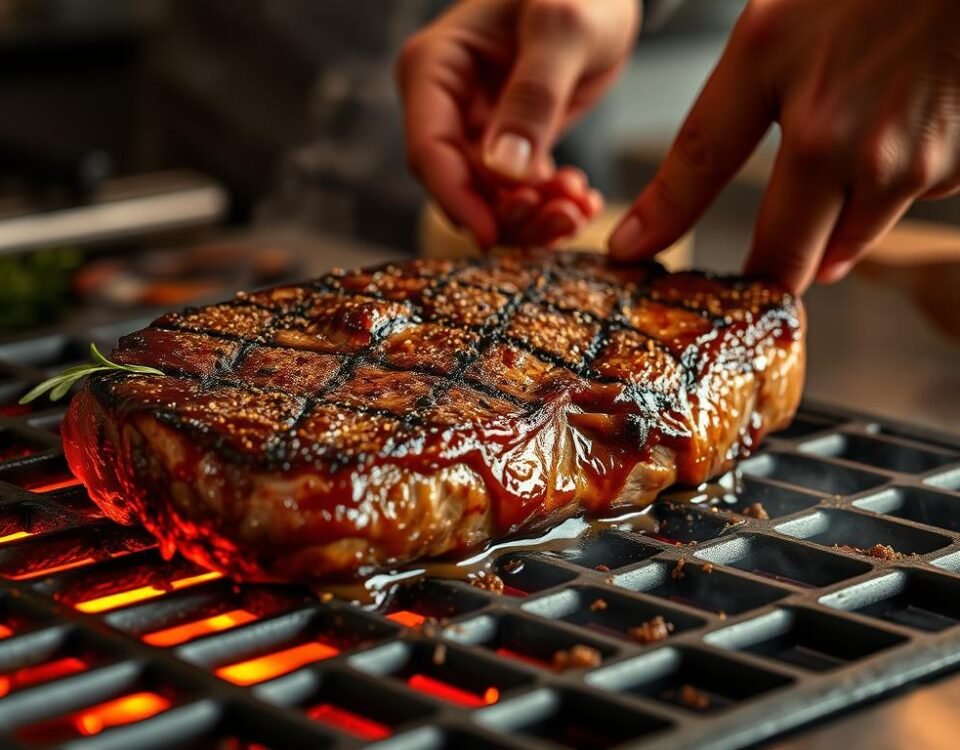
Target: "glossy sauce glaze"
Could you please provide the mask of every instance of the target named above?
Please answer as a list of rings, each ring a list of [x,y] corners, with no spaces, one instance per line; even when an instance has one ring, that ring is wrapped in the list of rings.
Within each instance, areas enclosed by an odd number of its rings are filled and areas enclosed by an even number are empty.
[[[796,408],[802,380],[802,312],[793,299],[762,284],[712,279],[699,274],[668,274],[653,268],[618,270],[597,259],[573,254],[494,258],[477,264],[390,267],[377,271],[344,272],[316,284],[270,291],[157,321],[152,327],[124,339],[115,355],[119,361],[160,367],[165,377],[113,375],[93,378],[69,411],[63,433],[71,466],[108,514],[119,521],[141,520],[169,549],[246,578],[298,578],[313,569],[323,577],[391,567],[417,557],[469,553],[505,536],[542,531],[576,515],[605,516],[645,506],[671,484],[698,485],[748,453],[764,433],[787,422]],[[511,263],[516,292],[498,275]]]

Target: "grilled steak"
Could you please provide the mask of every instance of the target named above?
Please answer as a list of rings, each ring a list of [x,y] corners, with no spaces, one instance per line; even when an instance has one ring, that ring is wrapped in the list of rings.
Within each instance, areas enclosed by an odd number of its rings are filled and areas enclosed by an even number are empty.
[[[316,281],[238,296],[230,302],[163,316],[149,327],[122,339],[113,356],[119,362],[157,366],[165,376],[113,373],[91,377],[71,405],[62,429],[70,465],[108,516],[122,523],[142,522],[170,550],[244,579],[311,581],[479,547],[493,539],[544,526],[576,514],[645,506],[672,483],[699,484],[750,451],[766,432],[786,426],[797,408],[803,375],[803,313],[798,301],[768,284],[689,273],[669,274],[658,266],[617,267],[592,254],[531,251],[470,261],[417,261],[370,270],[334,272]]]

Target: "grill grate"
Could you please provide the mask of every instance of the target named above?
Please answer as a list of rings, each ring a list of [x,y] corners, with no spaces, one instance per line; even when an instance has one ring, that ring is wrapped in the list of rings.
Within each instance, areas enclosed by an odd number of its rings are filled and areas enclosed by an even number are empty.
[[[737,488],[712,487],[697,503],[659,504],[652,513],[658,528],[607,528],[550,551],[507,551],[494,564],[505,585],[500,595],[454,581],[424,580],[403,587],[378,612],[317,597],[298,587],[239,585],[178,559],[163,561],[152,539],[141,530],[118,527],[103,517],[71,478],[60,451],[58,427],[63,408],[15,405],[27,387],[76,357],[90,338],[106,347],[123,326],[0,344],[0,743],[10,747],[174,748],[353,748],[376,742],[395,749],[547,747],[602,748],[633,744],[655,747],[731,747],[755,742],[955,666],[960,649],[960,442],[829,410],[804,410],[790,429],[768,440],[762,453],[742,463]]]

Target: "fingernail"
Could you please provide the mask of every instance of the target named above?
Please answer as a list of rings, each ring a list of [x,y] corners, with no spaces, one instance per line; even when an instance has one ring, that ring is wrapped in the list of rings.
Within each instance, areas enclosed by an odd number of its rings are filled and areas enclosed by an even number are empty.
[[[640,243],[643,237],[643,227],[637,215],[631,214],[621,223],[611,236],[608,244],[612,255],[623,257],[629,255]]]
[[[503,133],[497,139],[486,155],[485,162],[487,167],[506,176],[518,179],[526,175],[532,152],[532,143],[524,137],[511,133]]]

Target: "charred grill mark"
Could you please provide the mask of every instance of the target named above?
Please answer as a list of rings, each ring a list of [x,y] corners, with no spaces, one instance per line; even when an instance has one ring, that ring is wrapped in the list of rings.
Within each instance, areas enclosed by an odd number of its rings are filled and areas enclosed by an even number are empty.
[[[184,333],[234,345],[217,358],[212,371],[202,374],[166,362],[161,368],[167,375],[199,383],[205,393],[228,388],[240,393],[280,396],[289,395],[287,389],[270,385],[267,375],[257,384],[236,374],[253,352],[273,350],[287,352],[311,351],[272,340],[274,335],[311,319],[312,306],[319,304],[317,295],[332,294],[332,299],[365,300],[387,315],[387,322],[370,331],[369,341],[356,351],[336,353],[339,363],[323,386],[302,394],[301,408],[289,424],[281,424],[265,442],[267,454],[251,455],[235,450],[210,425],[182,418],[174,409],[158,409],[162,423],[200,435],[237,462],[260,462],[283,468],[304,452],[297,431],[321,404],[347,412],[392,420],[406,428],[424,427],[426,414],[451,390],[467,387],[478,395],[482,409],[486,397],[517,407],[517,415],[542,406],[542,401],[526,399],[480,380],[470,370],[497,345],[509,346],[585,381],[621,386],[647,409],[673,410],[678,404],[666,394],[627,378],[601,373],[596,360],[619,331],[643,336],[651,348],[682,368],[685,388],[695,389],[704,350],[702,337],[695,336],[685,350],[677,353],[666,342],[634,326],[626,313],[646,301],[707,320],[714,335],[780,320],[784,328],[798,325],[791,298],[760,293],[744,284],[724,287],[730,298],[710,297],[714,276],[692,275],[692,285],[701,285],[695,302],[673,298],[658,286],[669,275],[655,264],[646,269],[641,283],[617,287],[604,276],[591,277],[589,264],[552,266],[536,260],[523,290],[510,292],[505,284],[485,284],[459,276],[466,268],[475,269],[474,280],[493,265],[490,259],[471,266],[465,263],[403,268],[389,265],[371,271],[334,273],[304,285],[280,288],[287,293],[282,299],[271,299],[269,291],[241,296],[232,301],[161,318],[150,326],[152,330]],[[381,354],[381,344],[394,333],[416,325],[435,325],[450,331],[462,331],[470,343],[453,357],[453,367],[440,371],[433,367],[395,364]],[[434,384],[413,402],[413,408],[397,410],[335,397],[362,366],[377,370],[429,379]],[[564,320],[590,336],[579,339],[582,352],[575,358],[546,350],[510,328],[524,307],[545,312],[547,319]],[[453,288],[460,297],[452,305],[486,304],[492,311],[482,324],[464,322],[448,315],[424,312],[423,300],[444,302],[444,294]],[[572,281],[597,289],[602,298],[593,308],[608,310],[605,316],[560,303],[551,284]],[[410,278],[426,281],[411,300],[383,293],[376,284],[406,292]],[[92,386],[98,397],[110,399],[115,377],[97,378]],[[234,330],[254,331],[258,320],[267,322],[252,336],[202,325],[207,319],[212,326],[225,319]],[[737,307],[741,299],[749,297],[754,305],[748,310]],[[536,320],[527,323],[529,332],[550,335],[536,327]],[[230,325],[229,312],[236,310],[236,325]],[[723,312],[727,304],[737,315]]]

